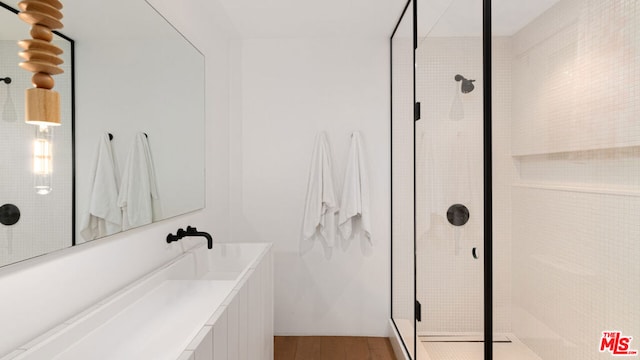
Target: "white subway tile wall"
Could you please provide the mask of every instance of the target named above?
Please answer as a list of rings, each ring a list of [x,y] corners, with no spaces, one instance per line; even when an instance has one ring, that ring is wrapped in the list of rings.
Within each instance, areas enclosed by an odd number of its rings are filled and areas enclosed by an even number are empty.
[[[636,1],[612,0],[563,0],[514,35],[513,92],[514,101],[513,122],[513,155],[526,155],[598,149],[640,145],[640,123],[637,116],[640,111],[640,55],[640,4]]]
[[[640,300],[640,242],[640,90],[640,4],[636,1],[610,0],[563,0],[513,36],[513,159],[519,170],[518,177],[512,188],[513,232],[513,330],[519,339],[545,360],[572,360],[609,359],[613,354],[599,351],[602,331],[619,330],[625,335],[636,337],[640,334],[640,314],[637,310]],[[632,349],[640,348],[640,343],[632,341]]]
[[[480,37],[427,37],[419,43],[417,54],[417,99],[421,102],[422,118],[416,125],[416,172],[417,236],[416,240],[417,260],[417,298],[422,304],[423,319],[418,326],[418,332],[481,332],[483,327],[483,261],[472,257],[472,247],[482,250],[483,228],[483,189],[482,126],[483,116],[482,41]],[[470,215],[468,223],[459,227],[451,225],[447,219],[447,210],[453,204],[463,204],[468,208]],[[465,94],[461,93],[461,83],[453,79],[459,74],[468,79],[474,79],[475,90]]]
[[[483,205],[483,158],[482,121],[483,117],[482,40],[478,37],[438,37],[424,39],[418,48],[417,96],[422,105],[424,119],[417,123],[416,145],[417,201],[418,300],[422,302],[423,319],[417,330],[423,333],[451,332],[456,333],[481,333],[483,329]],[[510,154],[511,134],[511,39],[498,37],[493,44],[494,67],[493,114],[494,160],[494,217],[500,220],[494,224],[494,329],[501,333],[510,332],[511,284],[511,222],[510,218],[511,188],[515,170]],[[447,208],[456,203],[464,204],[470,211],[470,221],[462,227],[452,226],[446,219]],[[461,83],[454,80],[457,73],[475,81],[475,90],[465,95],[460,92]],[[473,247],[478,249],[479,259],[472,259]]]

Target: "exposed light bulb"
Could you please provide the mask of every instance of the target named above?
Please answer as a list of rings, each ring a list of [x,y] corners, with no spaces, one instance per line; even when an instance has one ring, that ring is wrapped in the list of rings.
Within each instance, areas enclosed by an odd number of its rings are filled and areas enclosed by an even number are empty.
[[[45,125],[36,126],[36,134],[34,142],[33,159],[34,184],[37,194],[44,195],[49,194],[52,189],[51,185],[53,157],[52,154],[53,128]]]

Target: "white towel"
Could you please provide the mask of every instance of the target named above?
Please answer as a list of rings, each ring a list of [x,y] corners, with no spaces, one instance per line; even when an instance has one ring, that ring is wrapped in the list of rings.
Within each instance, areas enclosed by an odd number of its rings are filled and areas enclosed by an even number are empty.
[[[122,219],[121,210],[117,203],[118,197],[118,177],[114,162],[114,158],[109,135],[105,133],[100,139],[92,173],[91,190],[89,197],[89,206],[86,214],[83,219],[80,233],[85,241],[93,240],[97,238],[114,234],[122,230]]]
[[[335,215],[338,210],[337,199],[334,190],[331,157],[329,146],[324,133],[320,133],[316,136],[309,176],[305,210],[303,225],[303,238],[307,240],[311,239],[318,233],[323,236],[329,246],[333,246],[335,241]]]
[[[349,239],[352,235],[354,222],[359,220],[360,224],[360,229],[364,231],[369,241],[371,241],[371,237],[369,185],[367,173],[365,167],[365,161],[359,132],[354,132],[351,136],[351,141],[345,174],[339,219],[339,229],[344,239]]]
[[[156,181],[155,171],[147,138],[144,133],[137,133],[127,159],[118,200],[118,204],[122,210],[122,219],[123,230],[125,230],[151,223],[155,220],[159,220],[161,215],[159,209],[159,196]]]

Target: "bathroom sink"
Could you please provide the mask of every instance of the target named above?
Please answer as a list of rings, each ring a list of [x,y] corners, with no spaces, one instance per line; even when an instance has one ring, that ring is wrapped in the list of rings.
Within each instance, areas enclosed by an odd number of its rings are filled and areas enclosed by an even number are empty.
[[[263,244],[216,244],[210,251],[205,244],[190,250],[110,296],[92,308],[77,315],[24,349],[15,360],[37,360],[44,359],[67,360],[92,359],[98,360],[117,359],[121,360],[138,359],[177,360],[194,338],[217,311],[225,306],[229,296],[242,287],[246,278],[251,275],[261,261],[261,257],[270,250],[270,246]]]
[[[253,265],[255,261],[265,250],[264,244],[256,243],[219,243],[213,245],[213,249],[209,249],[204,245],[198,246],[188,252],[194,259],[195,268],[177,269],[171,272],[170,279],[181,280],[218,280],[235,281],[240,279],[248,272],[253,269]]]
[[[171,280],[166,281],[102,324],[79,341],[53,358],[59,360],[93,359],[97,360],[118,359],[177,359],[184,349],[203,326],[208,317],[202,315],[211,313],[212,309],[218,308],[236,284],[228,281],[181,281]],[[136,329],[130,332],[126,329]]]
[[[201,278],[203,280],[235,280],[239,278],[242,273],[241,269],[238,271],[211,271]]]

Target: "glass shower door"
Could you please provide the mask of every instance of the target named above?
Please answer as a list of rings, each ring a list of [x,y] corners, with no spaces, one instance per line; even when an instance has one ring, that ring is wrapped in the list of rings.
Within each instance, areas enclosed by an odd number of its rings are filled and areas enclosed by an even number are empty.
[[[392,197],[391,201],[392,211],[392,296],[391,303],[392,321],[401,338],[402,346],[411,359],[415,359],[415,302],[414,201],[413,143],[414,125],[414,50],[415,46],[414,27],[414,2],[409,1],[391,38],[391,87],[392,95],[391,138],[391,151],[392,155],[391,168]]]
[[[421,312],[416,328],[418,344],[426,353],[421,359],[439,360],[484,359],[484,238],[484,142],[483,135],[484,117],[483,0],[452,0],[448,1],[420,0],[418,8],[418,40],[416,54],[416,97],[420,105],[421,115],[415,126],[416,296]]]

